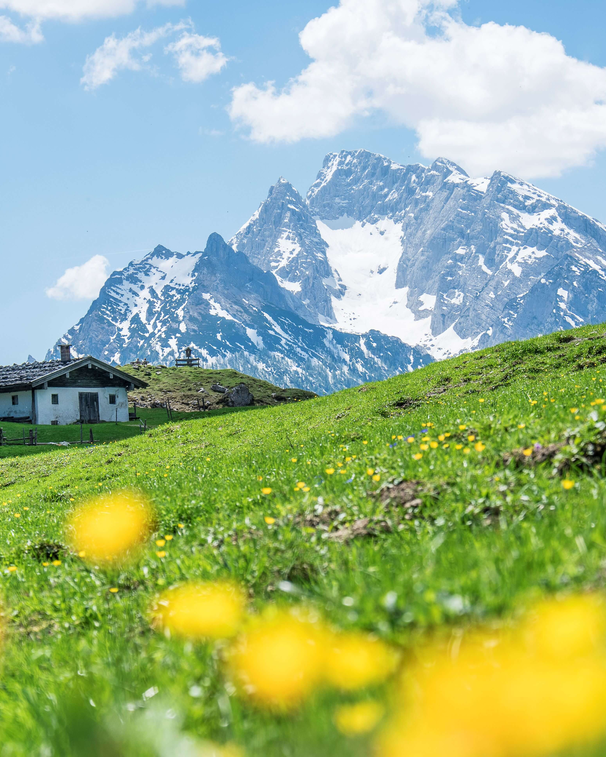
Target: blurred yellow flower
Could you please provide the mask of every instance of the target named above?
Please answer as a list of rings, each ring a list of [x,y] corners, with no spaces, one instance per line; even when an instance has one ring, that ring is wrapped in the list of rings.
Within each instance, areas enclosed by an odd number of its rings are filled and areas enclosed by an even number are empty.
[[[527,448],[523,450],[523,455],[527,457],[528,457],[532,456],[532,452],[533,452],[532,448]]]
[[[294,707],[311,694],[321,681],[324,658],[324,631],[319,623],[284,612],[277,612],[260,617],[252,622],[250,629],[237,640],[228,658],[233,677],[240,690],[262,706],[280,709],[288,709]]]
[[[238,632],[244,616],[245,608],[245,596],[238,587],[228,582],[189,583],[169,590],[162,594],[154,611],[154,619],[159,628],[166,630],[177,636],[193,639],[208,639],[231,638]]]
[[[267,515],[264,519],[265,523],[269,525],[270,525],[274,524],[276,519],[272,517],[268,516]]]
[[[335,470],[334,468],[327,468],[325,472],[326,472],[327,475],[332,475],[334,474]]]
[[[429,449],[428,445],[426,444],[421,444],[420,447],[421,450],[426,451]]]
[[[423,454],[421,453],[417,453],[412,457],[416,460],[419,461],[423,458]]]
[[[570,490],[575,487],[575,482],[569,479],[566,479],[562,481],[562,485],[565,490]]]
[[[433,449],[437,449],[439,445],[438,442],[434,441],[432,441],[429,446]]]
[[[196,755],[199,757],[244,757],[245,753],[241,748],[234,744],[220,745],[208,742],[204,742],[200,747],[200,751],[196,751]]]
[[[376,471],[372,468],[368,468],[367,471],[367,475],[369,476],[373,476],[375,472]]]
[[[381,478],[380,474],[376,474],[372,476],[373,481],[378,482],[379,482]]]
[[[268,495],[272,493],[272,489],[269,487],[265,487],[261,489],[263,495]]]
[[[334,721],[337,728],[341,733],[347,736],[353,736],[365,734],[374,730],[384,715],[385,709],[383,705],[375,701],[366,701],[350,705],[344,705],[338,708],[334,715]]]
[[[75,552],[84,553],[83,557],[90,562],[106,564],[123,561],[134,553],[150,535],[153,522],[153,512],[147,500],[139,493],[132,491],[124,491],[119,493],[99,496],[76,510],[68,521],[66,527],[66,538]]]
[[[486,447],[485,446],[482,442],[477,442],[474,447],[477,452],[481,452],[484,451]]]
[[[346,634],[335,634],[327,650],[324,674],[328,683],[340,689],[350,691],[361,689],[383,681],[393,673],[398,663],[398,656],[393,650],[381,641],[360,633],[348,633]]]
[[[512,633],[500,636],[495,632],[475,634],[461,645],[456,656],[444,648],[425,649],[419,656],[420,661],[403,682],[401,708],[379,742],[378,757],[435,757],[441,754],[456,757],[549,757],[564,750],[589,743],[606,732],[606,651],[605,647],[606,619],[603,600],[586,596],[562,601],[544,602]]]

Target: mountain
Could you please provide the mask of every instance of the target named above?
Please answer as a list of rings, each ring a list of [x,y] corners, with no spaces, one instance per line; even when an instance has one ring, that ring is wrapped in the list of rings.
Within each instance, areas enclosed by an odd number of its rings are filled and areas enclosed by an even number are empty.
[[[207,367],[232,368],[275,383],[326,392],[405,371],[435,359],[478,348],[606,320],[606,227],[538,188],[497,170],[490,178],[472,179],[453,162],[440,158],[430,166],[398,164],[381,155],[361,150],[329,154],[305,198],[287,180],[279,179],[257,211],[227,245],[219,235],[212,235],[204,252],[180,254],[160,246],[143,259],[112,275],[85,317],[65,335],[79,353],[90,353],[117,364],[139,358],[170,363],[188,346],[193,346]]]
[[[170,363],[190,345],[201,358],[205,367],[234,369],[285,386],[297,386],[323,393],[396,374],[425,364],[431,360],[424,352],[410,347],[397,338],[367,329],[363,335],[346,333],[313,322],[317,318],[293,292],[281,286],[274,275],[257,267],[241,252],[235,252],[218,234],[212,234],[203,252],[181,254],[160,246],[144,258],[111,275],[85,317],[59,341],[69,341],[78,355],[91,354],[114,364],[123,364],[139,359]]]
[[[441,158],[428,167],[420,165],[402,166],[383,156],[361,150],[328,155],[316,181],[304,199],[283,179],[274,187],[260,209],[230,242],[263,270],[274,272],[284,287],[316,314],[320,323],[351,333],[373,329],[426,349],[437,358],[514,339],[521,339],[606,319],[606,227],[532,185],[497,170],[490,178],[472,179],[458,165]]]

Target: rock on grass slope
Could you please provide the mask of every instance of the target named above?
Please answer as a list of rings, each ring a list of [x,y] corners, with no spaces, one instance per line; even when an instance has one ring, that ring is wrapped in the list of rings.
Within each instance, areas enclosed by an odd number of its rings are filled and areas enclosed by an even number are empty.
[[[240,744],[249,757],[315,756],[364,757],[372,753],[375,736],[353,742],[337,732],[332,718],[336,708],[353,697],[322,689],[294,716],[263,714],[226,684],[220,653],[206,644],[191,645],[153,631],[148,610],[163,589],[185,580],[232,579],[243,586],[255,613],[272,604],[315,606],[336,628],[367,631],[407,651],[428,636],[448,642],[479,622],[489,622],[495,634],[532,598],[604,588],[606,536],[604,453],[606,446],[606,328],[593,326],[519,343],[509,343],[435,364],[406,375],[306,402],[165,425],[135,439],[90,450],[69,450],[17,461],[0,460],[0,562],[6,627],[0,709],[4,749],[11,755],[78,754],[79,725],[86,717],[88,746],[121,738],[118,754],[125,757],[157,756],[168,709],[174,733]],[[156,507],[156,531],[139,559],[122,570],[91,569],[65,547],[64,523],[68,512],[91,496],[135,486],[147,493]],[[145,753],[133,734],[148,734],[157,734]],[[388,703],[388,690],[378,686],[372,696]],[[74,700],[86,703],[74,717]],[[46,558],[50,544],[57,564]]]

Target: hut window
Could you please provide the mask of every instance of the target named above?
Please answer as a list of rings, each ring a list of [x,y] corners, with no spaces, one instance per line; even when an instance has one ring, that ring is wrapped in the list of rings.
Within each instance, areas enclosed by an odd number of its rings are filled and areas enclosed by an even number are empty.
[[[54,405],[58,405],[59,403],[59,395],[57,394],[52,394],[51,397],[51,404]]]
[[[19,405],[19,396],[17,395],[13,395],[12,398],[12,405],[15,406]]]
[[[110,394],[109,397],[109,404],[112,405],[116,405],[116,395],[114,394]]]

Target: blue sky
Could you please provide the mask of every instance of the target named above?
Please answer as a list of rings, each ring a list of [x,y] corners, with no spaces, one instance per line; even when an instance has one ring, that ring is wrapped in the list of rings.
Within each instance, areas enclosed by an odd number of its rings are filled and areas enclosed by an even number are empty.
[[[514,0],[508,3],[492,0],[441,0],[429,9],[456,19],[457,29],[445,32],[445,15],[423,21],[423,46],[415,72],[407,74],[406,91],[393,98],[382,84],[399,81],[402,58],[386,52],[381,71],[369,74],[339,49],[341,24],[350,30],[353,48],[381,35],[380,24],[402,22],[392,10],[427,0],[341,0],[350,10],[334,17],[337,32],[321,21],[306,32],[306,46],[317,55],[318,70],[300,79],[310,60],[297,37],[307,24],[328,11],[332,3],[319,0],[268,2],[169,0],[151,5],[133,0],[58,0],[51,13],[49,0],[0,0],[0,38],[28,38],[24,41],[0,41],[0,126],[2,265],[0,276],[0,364],[25,361],[29,353],[41,359],[50,345],[86,312],[91,299],[73,299],[76,289],[58,288],[67,299],[54,299],[45,294],[69,268],[81,266],[96,256],[106,257],[113,271],[161,243],[179,251],[202,249],[211,231],[230,237],[256,209],[272,183],[284,175],[303,193],[311,185],[327,151],[363,148],[380,152],[399,162],[428,162],[439,153],[457,161],[472,174],[500,168],[519,174],[606,223],[606,126],[601,109],[606,63],[603,30],[606,26],[606,4],[595,0]],[[96,76],[113,69],[102,48],[106,38],[125,39],[139,28],[143,34],[165,28],[157,42],[131,50],[136,70],[118,69],[107,83],[87,87],[81,81],[87,59],[100,49]],[[459,34],[444,60],[462,71],[451,103],[441,98],[439,73],[428,71],[433,66],[432,39]],[[193,69],[194,82],[178,66],[177,52],[165,49],[180,42],[183,48],[210,54],[220,70],[204,77],[204,69]],[[535,45],[528,78],[522,69],[510,83],[507,64],[497,71],[498,55],[515,55],[518,44],[521,54]],[[474,73],[490,78],[482,85],[512,92],[487,109],[467,93],[477,84]],[[333,49],[341,55],[336,68],[351,85],[351,100],[340,104],[330,81]],[[509,136],[520,122],[529,157],[524,157],[496,131],[495,118]],[[560,103],[580,134],[553,124],[549,114]],[[465,131],[478,128],[478,150],[465,145]],[[306,117],[308,97],[319,106],[321,117]],[[527,96],[516,95],[517,81],[531,79]],[[360,76],[364,92],[372,90],[372,102],[361,108]],[[467,38],[479,53],[469,61],[466,56]],[[526,37],[521,28],[552,37]],[[400,33],[418,39],[416,26]],[[296,76],[296,91],[282,89]],[[528,105],[545,95],[544,107]],[[265,90],[267,81],[275,81],[275,92]],[[567,58],[553,45],[562,41]]]

